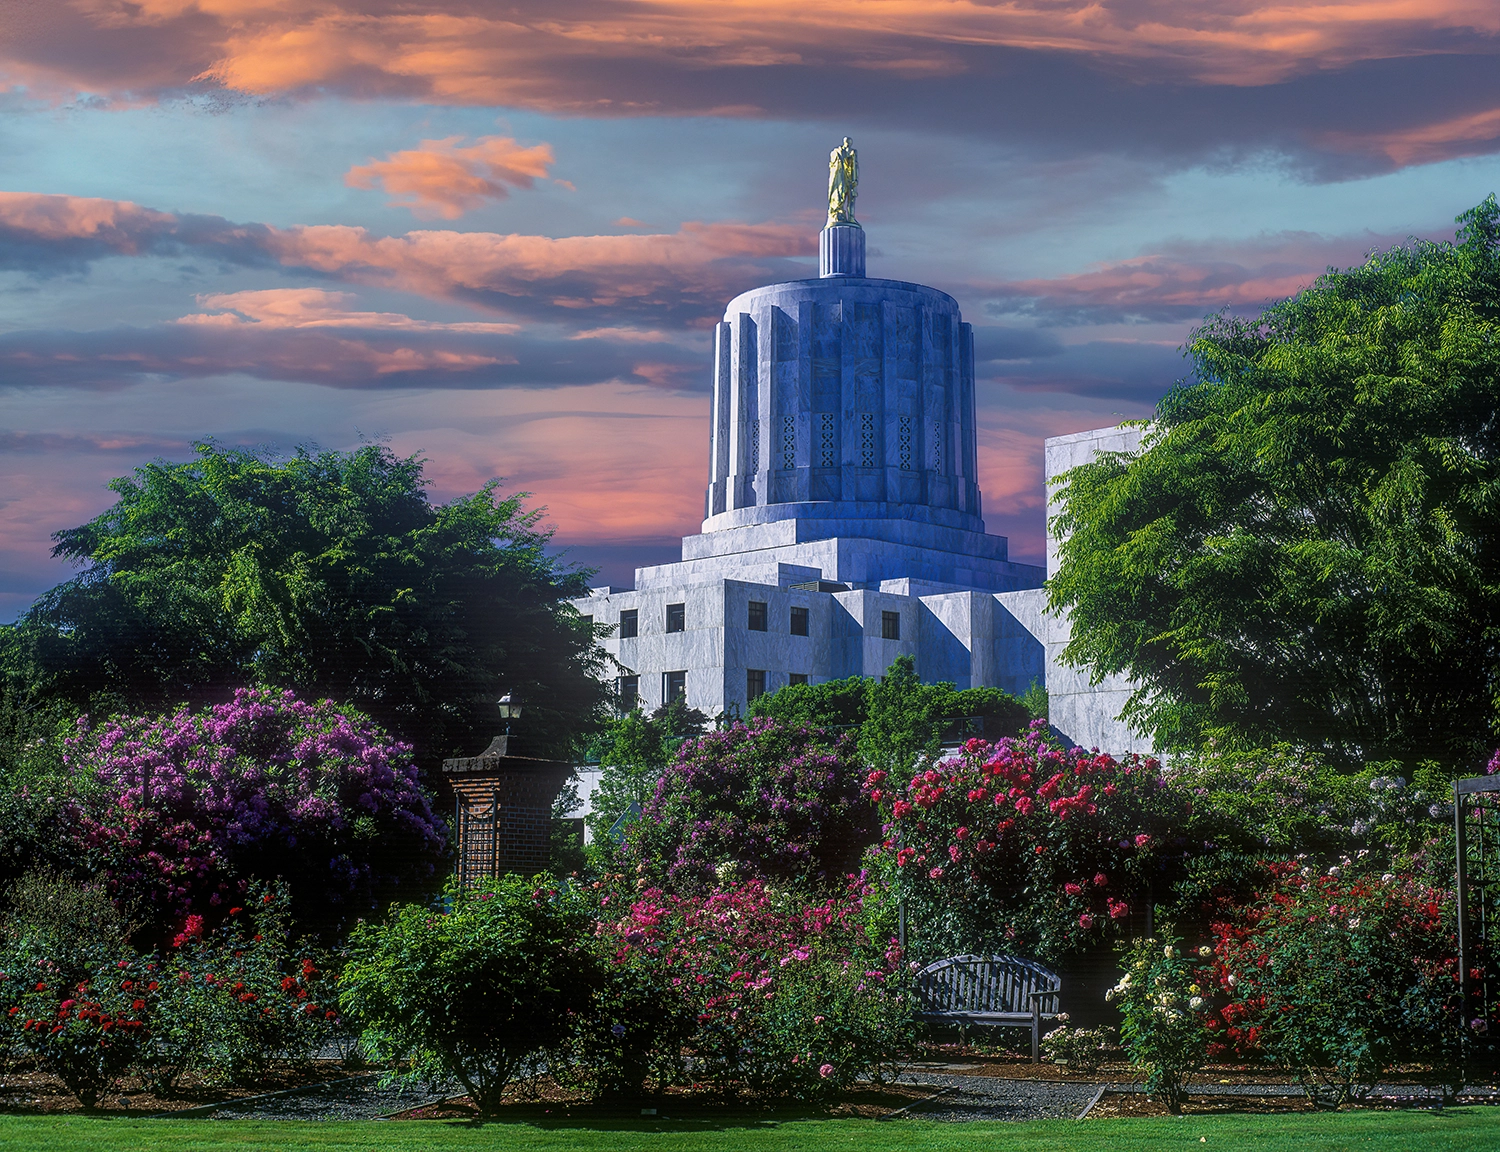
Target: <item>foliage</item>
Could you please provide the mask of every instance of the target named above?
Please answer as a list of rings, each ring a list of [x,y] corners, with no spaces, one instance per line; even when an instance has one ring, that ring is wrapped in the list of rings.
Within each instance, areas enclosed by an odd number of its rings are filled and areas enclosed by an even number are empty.
[[[1063,658],[1098,675],[1125,673],[1139,686],[1125,713],[1154,734],[1158,747],[1193,747],[1214,736],[1235,747],[1285,742],[1325,750],[1338,762],[1433,759],[1477,766],[1492,743],[1500,683],[1500,425],[1500,207],[1493,196],[1461,216],[1457,243],[1413,242],[1369,257],[1364,266],[1321,276],[1312,286],[1247,321],[1226,314],[1208,321],[1189,340],[1197,377],[1164,397],[1137,453],[1106,454],[1065,474],[1054,528],[1064,537],[1059,571],[1049,583],[1051,607],[1071,614],[1073,635]]]
[[[142,959],[132,953],[121,959],[98,957],[80,980],[65,979],[60,968],[29,940],[23,940],[7,954],[3,996],[10,1040],[32,1054],[45,1068],[54,1073],[84,1106],[89,1109],[136,1058],[145,1035],[147,1002],[141,997],[151,975]]]
[[[662,774],[685,741],[705,733],[709,717],[677,698],[647,716],[637,708],[607,723],[593,742],[603,771],[592,798],[591,815],[586,818],[593,842],[603,844],[616,820],[634,804],[643,810],[653,793]]]
[[[1105,1026],[1088,1029],[1070,1027],[1069,1013],[1059,1013],[1056,1018],[1058,1026],[1041,1037],[1041,1047],[1044,1057],[1053,1063],[1066,1066],[1069,1070],[1092,1074],[1097,1071],[1108,1049],[1113,1029]]]
[[[664,1054],[680,1060],[682,1052],[669,1044],[685,1022],[691,1022],[692,1078],[728,1092],[741,1085],[767,1097],[825,1101],[864,1076],[885,1074],[913,1040],[908,972],[896,942],[881,946],[869,927],[887,917],[878,890],[860,880],[839,895],[816,901],[778,893],[753,880],[719,887],[701,896],[675,896],[650,886],[639,892],[617,920],[600,922],[613,969],[649,973],[657,996],[671,1006],[661,1018],[673,1021]],[[631,896],[606,890],[600,904],[606,911]],[[634,1018],[620,1019],[623,1037],[641,1024]],[[663,1062],[656,1075],[673,1075],[669,1062]]]
[[[78,576],[46,593],[14,626],[0,629],[0,721],[63,705],[76,712],[151,711],[223,700],[236,684],[271,685],[349,703],[413,745],[423,763],[483,746],[493,732],[495,699],[508,690],[526,701],[526,736],[541,751],[565,749],[606,700],[592,628],[560,599],[584,593],[586,573],[564,569],[545,553],[550,534],[538,528],[542,512],[523,510],[524,493],[500,499],[495,484],[436,508],[427,500],[422,462],[371,444],[350,453],[300,451],[285,460],[202,442],[188,463],[153,462],[112,483],[118,501],[92,522],[57,533],[54,555],[86,566]]]
[[[140,963],[127,946],[131,927],[100,884],[76,885],[56,874],[40,870],[25,875],[10,889],[0,942],[0,1018],[6,1048],[16,1045],[32,1054],[58,1076],[86,1107],[93,1107],[99,1097],[135,1058],[140,1043],[145,1005],[133,989],[140,976]]]
[[[507,1086],[524,1073],[537,1071],[544,1054],[563,1045],[571,1033],[573,1017],[588,1010],[601,975],[589,943],[590,917],[580,901],[555,887],[550,878],[507,876],[464,889],[452,883],[447,890],[448,912],[409,905],[396,908],[384,923],[359,925],[349,940],[349,960],[341,978],[340,1009],[361,1031],[361,1044],[371,1058],[395,1066],[409,1062],[410,1076],[431,1080],[457,1078],[483,1115],[493,1115]]]
[[[1396,1061],[1425,1060],[1436,1064],[1452,1095],[1461,1084],[1465,1015],[1457,994],[1457,957],[1449,895],[1408,876],[1370,873],[1360,861],[1347,858],[1324,871],[1292,860],[1273,866],[1274,883],[1250,906],[1234,910],[1216,925],[1216,982],[1229,1001],[1221,1011],[1223,1026],[1213,1023],[1215,1051],[1271,1060],[1296,1075],[1313,1102],[1335,1107],[1366,1094],[1384,1069]],[[1482,1026],[1488,1013],[1480,1008],[1475,1023]]]
[[[77,798],[72,830],[76,846],[120,896],[136,899],[157,924],[177,923],[189,912],[218,919],[230,901],[240,900],[251,877],[288,879],[298,920],[305,929],[332,929],[366,910],[411,874],[429,875],[443,843],[443,831],[417,778],[408,746],[392,742],[361,714],[323,702],[307,704],[287,692],[241,689],[230,703],[158,717],[122,717],[91,728],[82,721],[64,756],[71,771],[102,786]]]
[[[863,851],[880,836],[875,809],[861,797],[861,772],[852,739],[759,718],[748,724],[738,723],[683,745],[674,763],[662,775],[625,847],[625,858],[642,866],[656,880],[680,891],[704,891],[714,882],[718,869],[727,865],[738,879],[761,879],[806,890],[842,887],[848,875],[858,870]]]
[[[788,724],[837,732],[856,728],[859,755],[868,764],[890,771],[905,771],[920,753],[936,754],[944,737],[958,734],[955,722],[978,716],[981,730],[973,734],[992,740],[1019,733],[1031,716],[1026,706],[1008,693],[992,688],[956,689],[952,683],[923,684],[917,676],[913,657],[899,657],[881,679],[855,677],[813,685],[791,685],[751,702],[750,716],[776,719]]]
[[[922,959],[986,949],[1032,956],[1049,962],[1123,932],[1154,878],[1181,853],[1177,833],[1186,816],[1179,796],[1164,787],[1156,761],[1133,757],[1125,762],[1079,748],[1061,749],[1048,743],[1045,721],[1035,721],[1024,737],[991,743],[971,739],[957,755],[922,768],[906,781],[876,769],[867,776],[866,792],[888,818],[880,855],[901,898],[908,902],[912,948]]]
[[[200,916],[190,916],[169,950],[146,965],[156,979],[148,983],[149,1030],[136,1062],[157,1093],[170,1094],[182,1073],[195,1070],[210,1082],[252,1083],[275,1058],[306,1059],[338,1028],[338,1014],[328,1001],[334,995],[312,955],[291,948],[289,907],[285,886],[255,888],[243,908],[234,907],[218,930],[206,930]]]
[[[1121,1040],[1132,1065],[1146,1071],[1146,1093],[1161,1100],[1173,1115],[1180,1114],[1191,1074],[1201,1067],[1207,1055],[1208,1039],[1204,1016],[1209,1009],[1194,961],[1185,953],[1180,940],[1167,929],[1160,938],[1135,939],[1123,952],[1125,970],[1120,982],[1105,995],[1115,1003],[1121,1014]],[[1199,959],[1206,959],[1212,950],[1205,946],[1198,950]]]

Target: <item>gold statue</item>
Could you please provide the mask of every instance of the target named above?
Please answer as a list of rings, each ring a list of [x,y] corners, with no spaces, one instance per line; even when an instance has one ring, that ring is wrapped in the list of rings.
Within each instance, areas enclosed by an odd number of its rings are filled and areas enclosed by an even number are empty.
[[[854,209],[857,192],[858,172],[857,153],[847,135],[841,145],[830,153],[828,197],[829,204],[827,225],[831,226],[837,224],[858,225],[854,215]]]

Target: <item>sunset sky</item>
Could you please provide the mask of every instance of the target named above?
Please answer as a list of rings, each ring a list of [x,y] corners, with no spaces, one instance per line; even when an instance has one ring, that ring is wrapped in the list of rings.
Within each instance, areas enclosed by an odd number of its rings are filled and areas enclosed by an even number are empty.
[[[348,0],[0,0],[0,622],[71,571],[50,557],[50,535],[108,507],[107,481],[152,458],[186,459],[194,439],[287,451],[301,444],[344,449],[372,439],[427,458],[435,499],[471,491],[494,476],[545,506],[569,557],[625,584],[634,565],[668,560],[701,519],[707,467],[708,330],[732,295],[765,282],[815,275],[829,149],[849,134],[862,162],[858,215],[868,232],[870,274],[927,283],[953,294],[975,327],[985,521],[1024,561],[1042,558],[1041,439],[1142,416],[1187,368],[1178,349],[1196,321],[1225,306],[1247,312],[1405,237],[1452,238],[1454,216],[1500,188],[1500,5],[1491,0],[1094,0]]]

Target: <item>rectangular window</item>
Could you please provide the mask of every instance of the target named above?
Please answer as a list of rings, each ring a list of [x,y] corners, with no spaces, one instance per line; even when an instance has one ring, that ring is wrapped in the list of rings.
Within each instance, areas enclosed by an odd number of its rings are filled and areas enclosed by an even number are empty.
[[[627,712],[633,710],[639,703],[639,675],[626,675],[619,678],[619,705],[621,710]]]
[[[623,610],[620,615],[619,638],[632,638],[638,636],[638,610]]]
[[[685,604],[667,604],[666,609],[666,633],[685,632]]]
[[[901,620],[899,612],[882,611],[882,638],[888,640],[900,640],[900,626]]]
[[[809,681],[808,674],[801,674],[793,673],[789,675],[789,685],[807,685]]]
[[[686,671],[669,671],[663,673],[663,705],[667,704],[677,699],[685,697],[685,687]]]
[[[765,670],[749,669],[747,673],[747,702],[752,701],[766,693],[766,678],[767,674]]]
[[[790,635],[809,636],[809,610],[805,607],[791,607],[790,612]]]
[[[748,621],[747,625],[749,629],[763,632],[768,630],[768,618],[766,602],[749,601],[748,606]]]

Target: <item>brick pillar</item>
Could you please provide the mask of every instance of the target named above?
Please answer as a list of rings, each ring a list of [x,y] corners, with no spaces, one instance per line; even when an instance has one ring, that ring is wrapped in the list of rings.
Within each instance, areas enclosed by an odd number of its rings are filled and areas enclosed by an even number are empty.
[[[545,869],[549,861],[551,807],[573,770],[571,765],[556,761],[508,754],[509,737],[499,737],[479,756],[444,760],[443,769],[455,793],[455,835],[458,877],[465,886],[482,877],[514,872],[530,875]]]

